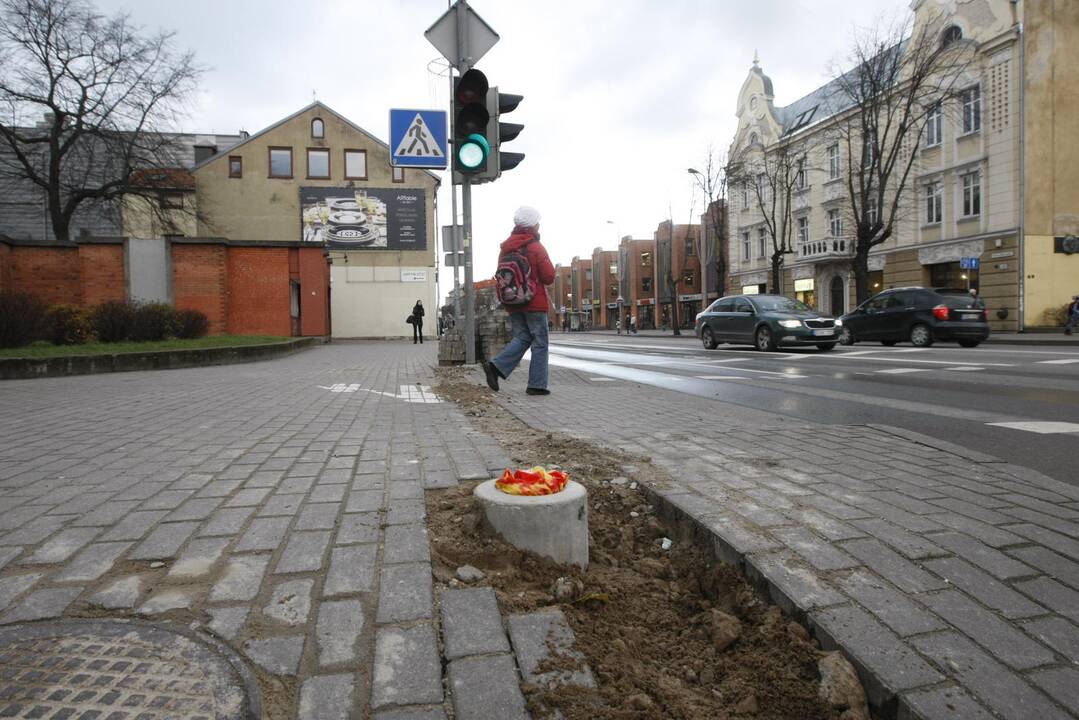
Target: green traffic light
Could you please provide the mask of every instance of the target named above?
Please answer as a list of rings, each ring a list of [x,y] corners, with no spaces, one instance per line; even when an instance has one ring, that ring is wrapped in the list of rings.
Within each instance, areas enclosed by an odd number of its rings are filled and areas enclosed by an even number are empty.
[[[482,167],[487,158],[490,153],[490,145],[485,137],[477,133],[469,134],[464,142],[462,142],[457,152],[459,164],[466,169],[473,170]]]

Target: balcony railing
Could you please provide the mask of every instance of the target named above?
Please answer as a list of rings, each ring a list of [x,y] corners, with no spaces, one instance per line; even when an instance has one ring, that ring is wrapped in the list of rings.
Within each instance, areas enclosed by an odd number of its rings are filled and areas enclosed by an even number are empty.
[[[799,258],[813,259],[848,258],[854,255],[854,237],[842,236],[844,237],[830,237],[799,244],[798,253]]]

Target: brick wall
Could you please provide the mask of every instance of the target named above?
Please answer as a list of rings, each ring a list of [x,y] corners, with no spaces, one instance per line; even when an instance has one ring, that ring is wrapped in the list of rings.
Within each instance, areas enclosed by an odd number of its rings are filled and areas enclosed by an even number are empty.
[[[69,303],[79,303],[81,294],[77,249],[73,247],[12,247],[10,253],[10,269],[13,291],[33,294],[46,304]]]
[[[85,305],[95,305],[108,301],[123,301],[126,297],[126,282],[124,266],[124,246],[118,243],[105,245],[79,245],[78,250],[78,279],[80,291],[78,303]]]
[[[8,245],[4,243],[0,243],[0,293],[13,291],[12,285],[11,268],[11,256],[12,248]]]
[[[291,336],[290,297],[289,248],[245,247],[231,247],[228,254],[228,333],[233,334]]]
[[[193,245],[176,243],[171,246],[174,304],[177,309],[191,309],[200,311],[206,315],[210,323],[209,335],[223,334],[227,331],[228,249],[223,245]]]

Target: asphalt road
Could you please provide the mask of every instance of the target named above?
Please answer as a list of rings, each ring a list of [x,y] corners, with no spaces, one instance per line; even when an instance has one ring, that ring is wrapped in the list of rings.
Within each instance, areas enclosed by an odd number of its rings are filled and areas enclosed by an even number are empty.
[[[826,351],[796,348],[767,354],[748,347],[723,345],[711,352],[692,340],[642,336],[556,335],[551,336],[551,365],[576,369],[595,379],[615,378],[690,394],[737,406],[824,424],[883,424],[909,429],[1035,469],[1057,479],[1079,485],[1079,347],[983,345],[969,350],[941,343],[924,349],[903,345],[888,348],[872,342]]]

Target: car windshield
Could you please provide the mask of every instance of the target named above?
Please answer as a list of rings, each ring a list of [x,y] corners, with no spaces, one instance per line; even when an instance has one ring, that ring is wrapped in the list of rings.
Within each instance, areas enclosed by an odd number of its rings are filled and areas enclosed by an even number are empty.
[[[758,296],[753,298],[753,302],[763,311],[798,312],[812,312],[813,308],[797,300],[779,296]]]

